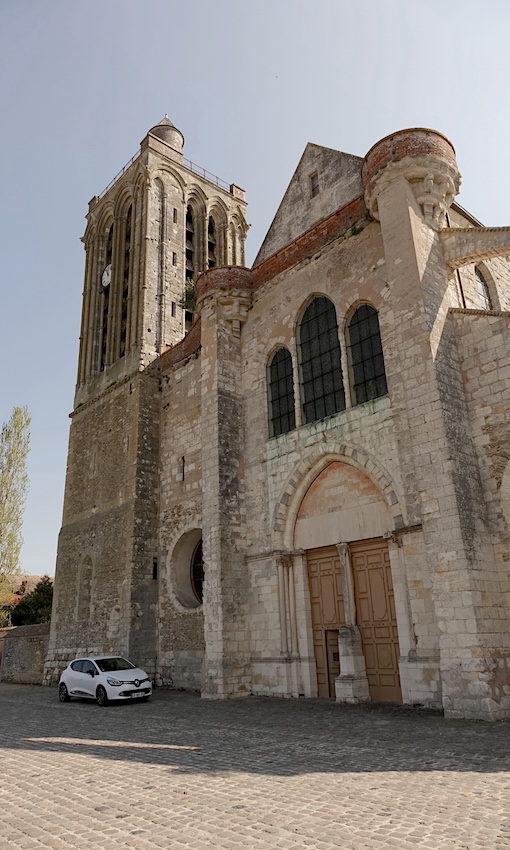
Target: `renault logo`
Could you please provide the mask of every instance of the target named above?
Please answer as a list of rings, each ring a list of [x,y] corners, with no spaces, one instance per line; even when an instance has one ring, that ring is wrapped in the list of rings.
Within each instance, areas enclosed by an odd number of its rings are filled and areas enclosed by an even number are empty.
[[[135,687],[138,688],[140,685],[140,681],[137,679],[135,679],[134,682]]]

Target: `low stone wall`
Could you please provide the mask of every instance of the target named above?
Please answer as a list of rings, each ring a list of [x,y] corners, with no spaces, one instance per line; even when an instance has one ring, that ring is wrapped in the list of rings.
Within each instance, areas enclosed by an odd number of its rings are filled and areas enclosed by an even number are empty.
[[[43,680],[44,665],[48,647],[50,623],[21,626],[4,631],[3,638],[3,644],[2,663],[0,669],[0,679],[5,682],[25,684],[41,684]]]

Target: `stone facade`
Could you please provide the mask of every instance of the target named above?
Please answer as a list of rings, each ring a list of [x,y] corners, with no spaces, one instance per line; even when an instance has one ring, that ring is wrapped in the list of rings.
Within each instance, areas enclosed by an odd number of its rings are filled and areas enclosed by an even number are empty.
[[[510,313],[510,228],[485,228],[453,200],[461,184],[452,144],[439,133],[422,129],[400,131],[376,144],[364,159],[308,145],[251,270],[244,268],[244,192],[195,173],[182,157],[182,136],[166,118],[142,142],[140,154],[102,196],[92,200],[84,239],[87,255],[79,371],[71,431],[63,526],[60,539],[46,680],[51,681],[75,652],[122,652],[150,671],[158,684],[201,691],[203,697],[335,695],[338,700],[356,702],[385,697],[444,709],[449,716],[494,719],[510,716],[509,532],[510,516],[510,346],[507,331]],[[304,328],[317,304],[336,323],[320,353],[311,346],[315,379],[306,387]],[[278,421],[271,383],[278,352],[287,361],[286,393],[294,398],[292,414]],[[382,347],[385,362],[355,345],[354,323],[362,318]],[[193,317],[181,300],[186,277],[197,284]],[[357,357],[365,357],[365,397],[359,387]],[[332,405],[328,381],[338,386],[344,381]],[[310,563],[322,563],[320,579],[313,578]],[[366,377],[378,362],[379,382]]]

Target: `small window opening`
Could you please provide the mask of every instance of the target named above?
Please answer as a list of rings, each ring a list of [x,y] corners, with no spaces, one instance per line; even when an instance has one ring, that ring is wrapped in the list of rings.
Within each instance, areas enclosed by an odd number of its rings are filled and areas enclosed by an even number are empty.
[[[318,195],[320,191],[318,172],[314,172],[310,177],[310,189],[312,198]]]
[[[158,576],[158,563],[157,559],[154,559],[153,561],[152,576],[153,580],[157,580]]]
[[[177,264],[177,256],[176,252],[173,252],[172,255],[172,262],[173,266],[176,266]]]
[[[199,603],[203,603],[203,593],[204,571],[202,539],[195,548],[192,558],[190,568],[190,576],[192,589],[195,596]]]
[[[492,310],[493,308],[488,285],[481,271],[475,267],[476,287],[479,300],[482,310]]]
[[[171,304],[171,315],[174,319],[176,316],[176,302],[172,301]]]
[[[175,208],[173,208],[173,223],[177,223],[177,209]]]

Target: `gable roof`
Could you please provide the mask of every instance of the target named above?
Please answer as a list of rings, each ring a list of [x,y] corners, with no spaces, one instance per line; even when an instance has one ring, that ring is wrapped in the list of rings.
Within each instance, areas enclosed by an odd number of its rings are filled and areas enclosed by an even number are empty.
[[[317,223],[362,194],[361,167],[363,159],[359,157],[308,142],[255,260],[254,267],[310,229]],[[315,197],[311,197],[310,176],[316,172],[319,183],[319,192]]]

